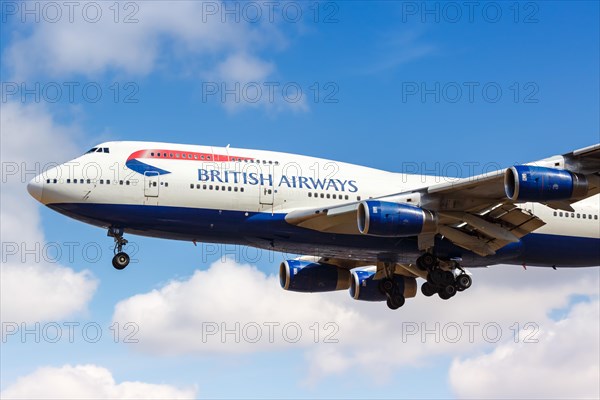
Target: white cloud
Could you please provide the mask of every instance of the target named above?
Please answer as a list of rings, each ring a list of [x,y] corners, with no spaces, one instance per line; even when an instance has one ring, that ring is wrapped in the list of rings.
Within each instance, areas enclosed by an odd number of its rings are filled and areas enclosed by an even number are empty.
[[[1,144],[1,154],[3,169],[0,214],[1,220],[2,254],[0,300],[2,321],[25,322],[60,319],[85,310],[97,287],[98,283],[89,271],[78,272],[60,265],[44,255],[45,241],[41,227],[38,204],[27,192],[26,183],[51,163],[62,162],[75,153],[72,137],[76,134],[76,128],[58,125],[44,107],[38,104],[26,105],[15,103],[5,103],[0,116]]]
[[[301,100],[295,101],[295,93],[282,94],[281,89],[286,83],[277,76],[275,63],[264,59],[261,53],[284,48],[287,44],[283,34],[281,16],[264,5],[258,23],[250,23],[252,17],[239,2],[237,12],[227,14],[236,4],[226,6],[220,2],[183,2],[153,1],[126,3],[134,6],[121,10],[116,23],[114,3],[93,3],[102,9],[102,15],[96,23],[88,22],[83,16],[84,2],[80,6],[70,23],[67,9],[63,10],[63,17],[53,24],[45,21],[33,24],[20,23],[18,17],[9,18],[19,35],[15,36],[3,54],[4,64],[9,68],[11,80],[28,83],[28,87],[34,84],[33,79],[61,79],[70,80],[81,75],[87,79],[101,79],[107,76],[143,77],[156,71],[166,74],[177,74],[204,84],[216,84],[231,87],[237,83],[240,87],[237,102],[235,96],[208,96],[230,111],[260,107],[277,111],[286,110],[303,111],[307,109],[305,92]],[[256,102],[254,92],[241,90],[249,83],[259,83],[263,91]],[[280,86],[276,91],[275,101],[269,98],[268,88],[263,82],[279,82]],[[137,23],[124,23],[124,18],[132,13]],[[95,7],[88,7],[88,14],[94,11]]]
[[[127,74],[144,75],[149,73],[163,61],[171,57],[200,56],[206,57],[243,49],[251,50],[273,42],[281,44],[279,35],[265,35],[269,28],[228,19],[223,23],[219,15],[209,15],[203,2],[182,2],[156,1],[134,3],[125,12],[122,8],[116,23],[114,5],[96,3],[101,9],[101,17],[95,22],[89,22],[96,7],[89,7],[85,18],[82,5],[70,23],[67,13],[54,24],[43,20],[33,25],[19,24],[18,19],[13,19],[15,27],[31,28],[31,32],[13,40],[6,52],[7,62],[13,71],[13,76],[29,77],[37,73],[44,73],[56,78],[77,74],[93,78],[111,70],[123,71]],[[125,22],[126,16],[130,16],[129,22]],[[211,3],[223,7],[219,2]]]
[[[598,296],[598,269],[553,270],[502,266],[474,271],[474,287],[449,301],[419,296],[415,299],[409,299],[403,308],[395,312],[388,310],[384,303],[354,302],[347,293],[304,294],[282,291],[275,275],[266,275],[252,267],[228,262],[213,264],[207,271],[196,271],[190,279],[171,282],[159,289],[123,300],[115,308],[113,319],[121,323],[134,322],[140,326],[140,342],[133,347],[138,351],[156,354],[246,353],[280,350],[284,348],[305,348],[307,364],[304,383],[311,385],[330,375],[358,371],[383,382],[400,368],[425,366],[439,356],[467,355],[490,350],[513,339],[513,325],[531,322],[545,330],[554,323],[548,315],[551,310],[567,308],[572,294]],[[303,328],[303,338],[297,343],[288,343],[277,330],[274,343],[266,341],[266,328],[263,328],[263,339],[256,344],[244,339],[243,332],[237,344],[233,335],[222,337],[223,327],[235,330],[235,321],[240,323],[240,333],[250,321],[261,325],[270,321],[282,324],[296,322]],[[333,335],[338,343],[324,343],[326,322],[332,322],[339,330]],[[320,325],[320,337],[316,346],[311,328],[317,321]],[[216,335],[207,335],[207,328],[216,329]],[[480,324],[473,326],[473,336],[469,330],[470,323]],[[496,341],[496,326],[501,329]],[[594,337],[591,331],[581,333]],[[561,340],[569,340],[561,335]]]
[[[450,369],[450,383],[458,398],[600,398],[600,331],[598,321],[600,313],[600,302],[596,298],[594,301],[576,304],[565,318],[553,323],[548,323],[539,335],[537,343],[526,343],[521,336],[518,343],[510,341],[497,347],[487,354],[455,359]]]
[[[126,299],[116,305],[113,320],[121,323],[134,322],[140,326],[138,350],[154,353],[183,354],[190,352],[203,353],[215,352],[232,353],[245,353],[278,348],[294,343],[298,346],[314,345],[314,332],[310,330],[315,322],[323,324],[333,321],[358,328],[360,322],[366,322],[353,310],[328,300],[327,296],[314,296],[282,291],[275,276],[268,276],[250,265],[239,265],[230,260],[215,263],[206,271],[196,271],[188,280],[170,282],[160,289]],[[239,332],[238,339],[232,333],[222,337],[226,329]],[[270,328],[269,323],[279,324]]]
[[[102,366],[89,365],[66,365],[58,368],[54,367],[43,367],[26,376],[20,378],[1,393],[2,399],[42,399],[46,398],[77,399],[191,399],[196,398],[196,389],[181,389],[167,384],[155,384],[133,381],[127,381],[120,383],[116,383],[110,371]]]

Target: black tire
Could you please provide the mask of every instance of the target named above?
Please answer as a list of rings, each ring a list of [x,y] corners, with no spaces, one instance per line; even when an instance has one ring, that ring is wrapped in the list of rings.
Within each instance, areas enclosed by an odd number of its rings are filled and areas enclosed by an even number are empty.
[[[438,292],[438,289],[432,283],[428,282],[424,282],[421,287],[421,291],[424,296],[429,297],[433,296],[434,294]]]
[[[405,302],[405,298],[402,295],[396,294],[391,297],[388,297],[387,302],[388,307],[393,310],[395,310],[403,306]]]
[[[130,258],[127,253],[123,252],[119,252],[113,257],[112,262],[114,268],[118,270],[122,270],[126,267],[127,267],[130,261]]]
[[[428,277],[428,282],[429,282],[436,286],[441,286],[443,283],[443,274],[445,272],[439,269],[434,269],[429,272]]]
[[[453,297],[456,293],[456,289],[453,285],[449,285],[442,288],[439,293],[439,297],[444,300],[447,300]]]
[[[468,275],[463,273],[459,275],[456,279],[456,285],[458,290],[461,291],[465,290],[471,287],[472,283],[472,278]]]
[[[393,280],[386,278],[380,282],[379,287],[380,291],[385,294],[390,293],[394,290],[395,284]]]
[[[455,283],[455,278],[453,273],[449,271],[443,271],[442,276],[441,285],[443,286],[454,285]]]
[[[437,258],[430,253],[425,253],[417,259],[417,265],[419,269],[424,270],[430,270],[434,268],[438,264],[437,259]]]

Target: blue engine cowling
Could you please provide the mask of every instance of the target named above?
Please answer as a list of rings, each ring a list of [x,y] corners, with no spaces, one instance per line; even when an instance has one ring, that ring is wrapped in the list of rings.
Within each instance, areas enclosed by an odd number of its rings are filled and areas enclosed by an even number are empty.
[[[506,169],[504,183],[506,196],[513,201],[528,202],[539,202],[560,201],[581,198],[587,194],[588,188],[587,178],[584,175],[570,172],[571,171],[549,168],[524,165],[519,165]]]
[[[375,270],[355,270],[352,272],[352,276],[349,293],[351,297],[357,300],[368,301],[384,301],[388,298],[386,296],[379,287],[381,280],[374,280]],[[399,287],[401,292],[405,298],[416,297],[417,285],[415,278],[396,275],[395,274],[394,279]]]
[[[280,263],[279,276],[281,287],[285,290],[300,292],[324,292],[348,289],[350,285],[350,271],[333,265],[297,260],[288,260]]]
[[[431,212],[415,206],[405,204],[390,202],[386,202],[375,200],[366,200],[359,204],[357,216],[358,229],[362,234],[378,236],[397,237],[413,236],[426,232],[435,232],[437,223],[436,216]]]

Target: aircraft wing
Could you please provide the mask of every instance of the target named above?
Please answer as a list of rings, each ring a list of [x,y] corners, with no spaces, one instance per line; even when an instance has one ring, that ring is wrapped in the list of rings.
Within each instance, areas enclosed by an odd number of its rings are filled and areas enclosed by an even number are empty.
[[[497,250],[512,242],[518,242],[520,238],[544,225],[543,221],[531,212],[516,205],[525,201],[513,200],[506,195],[505,178],[508,169],[502,169],[485,174],[459,179],[377,198],[376,200],[409,204],[434,212],[437,216],[437,232],[419,235],[419,248],[424,250],[432,246],[436,234],[440,234],[457,245],[483,256],[495,254]],[[525,165],[564,170],[577,174],[587,181],[586,189],[574,198],[568,200],[541,202],[551,208],[572,211],[571,204],[596,194],[600,193],[600,143],[559,156],[555,156]],[[287,222],[298,226],[323,232],[345,234],[360,234],[357,224],[357,214],[360,202],[345,205],[292,211],[285,218]]]

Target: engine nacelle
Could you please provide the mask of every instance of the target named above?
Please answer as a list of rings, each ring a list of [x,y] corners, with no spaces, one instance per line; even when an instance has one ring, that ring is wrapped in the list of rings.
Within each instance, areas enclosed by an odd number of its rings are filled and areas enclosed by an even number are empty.
[[[507,169],[505,173],[504,182],[506,196],[513,201],[524,202],[542,202],[559,201],[582,198],[587,194],[588,188],[587,178],[583,175],[565,170],[525,165],[518,165]]]
[[[363,234],[368,235],[394,237],[399,237],[412,236],[427,232],[436,232],[437,220],[436,215],[431,212],[418,207],[406,204],[373,200],[366,200],[359,204],[357,216],[358,230]]]
[[[372,279],[376,272],[372,270],[356,270],[352,272],[351,284],[349,292],[352,297],[357,300],[368,301],[385,301],[387,298],[385,294],[379,287],[381,280]],[[395,274],[394,279],[404,297],[407,298],[415,297],[417,290],[417,283],[415,278],[401,276]]]
[[[299,260],[288,260],[280,263],[279,276],[281,287],[285,290],[300,292],[324,292],[348,289],[350,285],[350,271],[335,266],[318,263]]]

